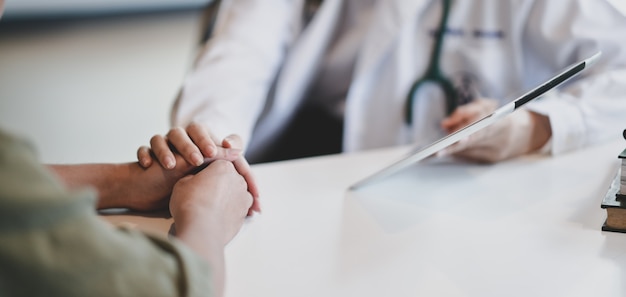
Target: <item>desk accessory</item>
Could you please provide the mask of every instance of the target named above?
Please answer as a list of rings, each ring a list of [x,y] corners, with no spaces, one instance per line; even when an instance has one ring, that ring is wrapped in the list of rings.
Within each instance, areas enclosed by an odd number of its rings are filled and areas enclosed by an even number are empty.
[[[602,227],[602,231],[606,231],[626,233],[626,148],[617,156],[621,160],[621,164],[617,171],[616,175],[611,184],[601,204],[601,208],[606,209],[607,217]],[[623,132],[623,136],[626,140],[626,128]]]
[[[617,194],[616,193],[618,201],[623,199],[626,200],[626,149],[624,149],[620,154],[618,157],[621,161],[620,170],[620,188]],[[622,134],[624,138],[625,140],[626,138],[626,129],[624,129]]]

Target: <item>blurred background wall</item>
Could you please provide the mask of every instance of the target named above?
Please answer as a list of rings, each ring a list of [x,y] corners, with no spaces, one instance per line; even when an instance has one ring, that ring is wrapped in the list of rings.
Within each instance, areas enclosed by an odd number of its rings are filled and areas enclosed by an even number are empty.
[[[37,0],[8,0],[6,18],[0,19],[0,127],[23,135],[36,145],[41,160],[48,163],[111,162],[134,161],[136,149],[141,145],[148,144],[149,138],[156,133],[165,133],[169,128],[169,111],[185,75],[190,67],[207,23],[207,12],[212,6],[212,0],[102,0],[61,0],[57,1]]]

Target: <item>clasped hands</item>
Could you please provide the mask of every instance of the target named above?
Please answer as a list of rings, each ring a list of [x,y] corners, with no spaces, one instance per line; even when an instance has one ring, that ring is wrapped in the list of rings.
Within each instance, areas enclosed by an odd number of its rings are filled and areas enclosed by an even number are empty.
[[[238,135],[230,135],[220,141],[210,133],[207,128],[197,123],[193,123],[184,128],[173,128],[165,135],[154,135],[150,141],[150,147],[144,145],[137,150],[137,157],[140,165],[147,172],[153,171],[158,172],[165,178],[160,182],[149,186],[157,186],[163,188],[160,193],[166,193],[168,189],[175,191],[177,184],[188,179],[196,179],[197,173],[204,171],[212,171],[215,166],[222,167],[221,171],[222,179],[230,175],[238,175],[243,178],[244,187],[252,197],[253,201],[246,215],[250,216],[255,212],[261,212],[258,188],[250,167],[242,152],[243,142]],[[201,190],[205,188],[207,195],[211,195],[216,190],[208,187],[211,183],[205,182],[205,186],[200,183],[195,183],[187,181],[186,184],[193,184]],[[237,193],[234,189],[222,189],[223,192]],[[155,197],[155,195],[139,195],[139,197]],[[143,199],[148,203],[152,199]],[[220,163],[231,163],[231,166]],[[214,175],[214,179],[221,178]]]

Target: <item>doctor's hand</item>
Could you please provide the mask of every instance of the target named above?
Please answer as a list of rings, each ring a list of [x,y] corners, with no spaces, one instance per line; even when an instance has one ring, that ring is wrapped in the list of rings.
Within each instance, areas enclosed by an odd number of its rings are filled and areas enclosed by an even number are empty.
[[[146,146],[140,147],[137,152],[138,162],[145,168],[151,167],[153,160],[153,156],[165,169],[173,169],[176,165],[176,160],[174,153],[180,154],[184,160],[193,165],[199,166],[211,159],[222,159],[231,155],[240,154],[240,150],[225,149],[217,145],[220,141],[207,129],[203,125],[196,123],[191,123],[185,128],[179,127],[173,128],[165,135],[154,135],[150,140],[150,147]]]
[[[494,163],[533,152],[541,148],[551,138],[550,118],[524,109],[520,109],[500,120],[441,151],[438,155],[448,155],[483,163]],[[493,112],[497,107],[496,101],[492,99],[478,99],[470,103],[460,106],[447,118],[443,120],[441,124],[443,129],[450,133],[454,132],[479,119]]]

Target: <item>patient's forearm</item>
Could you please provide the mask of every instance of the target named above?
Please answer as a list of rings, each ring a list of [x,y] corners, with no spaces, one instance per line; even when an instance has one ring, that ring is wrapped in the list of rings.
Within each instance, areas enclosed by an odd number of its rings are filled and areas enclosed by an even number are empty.
[[[131,207],[128,203],[129,199],[124,199],[125,193],[129,193],[129,187],[133,186],[131,175],[133,171],[140,168],[133,169],[132,167],[139,165],[133,163],[125,163],[121,164],[87,164],[65,165],[48,165],[48,168],[55,172],[64,184],[70,189],[74,189],[84,187],[93,187],[98,193],[98,202],[97,209],[119,207]]]

